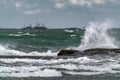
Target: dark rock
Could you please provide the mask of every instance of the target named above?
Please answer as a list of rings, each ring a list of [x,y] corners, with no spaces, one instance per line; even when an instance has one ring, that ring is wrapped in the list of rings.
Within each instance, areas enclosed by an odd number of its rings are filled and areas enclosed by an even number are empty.
[[[93,49],[88,49],[83,51],[71,50],[61,50],[58,54],[58,56],[87,56],[100,55],[113,55],[120,54],[120,49],[118,48],[95,48]]]
[[[113,55],[120,54],[120,49],[116,48],[95,48],[93,49],[88,49],[83,51],[84,54],[87,55]]]
[[[58,54],[58,56],[75,56],[80,54],[80,51],[74,50],[61,50]]]

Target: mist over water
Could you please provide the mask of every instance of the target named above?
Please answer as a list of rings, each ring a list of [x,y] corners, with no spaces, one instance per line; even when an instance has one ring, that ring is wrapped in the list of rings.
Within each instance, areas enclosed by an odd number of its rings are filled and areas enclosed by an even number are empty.
[[[112,27],[110,22],[108,21],[106,21],[101,23],[99,22],[90,22],[88,26],[85,28],[85,32],[82,40],[80,41],[82,41],[80,45],[77,49],[79,50],[83,50],[93,48],[117,48],[116,43],[115,45],[116,42],[114,38],[110,36],[109,37],[108,30],[109,29]]]

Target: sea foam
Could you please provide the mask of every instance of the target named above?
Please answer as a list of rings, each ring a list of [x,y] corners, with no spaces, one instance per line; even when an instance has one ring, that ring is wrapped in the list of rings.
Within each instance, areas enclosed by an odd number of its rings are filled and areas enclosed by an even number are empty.
[[[111,73],[113,74],[120,73],[120,65],[119,63],[120,59],[118,60],[114,59],[116,58],[108,59],[110,58],[102,59],[91,59],[87,57],[82,57],[78,58],[64,59],[53,59],[49,60],[37,59],[39,60],[33,59],[0,59],[0,63],[1,61],[2,65],[0,65],[0,77],[61,77],[63,75],[62,73],[69,75],[94,75],[107,74],[111,74]],[[8,66],[4,66],[4,64],[6,65]],[[25,75],[23,74],[26,73]]]
[[[1,67],[0,72],[0,77],[58,77],[62,76],[61,72],[58,71],[54,69],[41,69],[38,67],[29,67],[31,66],[25,67],[26,66],[22,67],[7,67],[3,66],[5,67]]]

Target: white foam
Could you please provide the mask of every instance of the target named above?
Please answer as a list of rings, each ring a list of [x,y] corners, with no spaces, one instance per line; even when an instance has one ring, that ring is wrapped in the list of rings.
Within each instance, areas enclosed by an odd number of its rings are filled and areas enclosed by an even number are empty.
[[[37,59],[16,59],[18,58],[14,59],[0,59],[0,62],[9,63],[22,62],[29,63],[33,64],[32,63],[47,64],[55,64],[60,63],[58,64],[65,63],[72,63],[70,62],[77,63],[86,63],[93,62],[97,62],[97,60],[86,58],[88,57],[81,57],[79,58],[64,59],[53,59],[49,60],[45,59],[47,60],[39,59],[35,60]]]
[[[70,35],[71,37],[75,37],[77,35]]]
[[[62,70],[58,71],[55,69],[63,69],[64,71],[67,70],[79,70],[79,67],[76,65],[71,63],[86,63],[93,62],[95,61],[86,57],[80,57],[82,58],[78,58],[64,59],[55,59],[47,60],[37,59],[39,60],[33,59],[0,59],[0,62],[2,62],[6,64],[15,64],[20,62],[21,64],[23,61],[24,65],[22,66],[18,66],[20,65],[11,67],[4,66],[0,66],[0,77],[58,77],[62,76]],[[32,66],[32,64],[38,64],[38,66]],[[68,64],[65,63],[70,63]],[[24,74],[25,73],[27,74]]]
[[[75,31],[71,30],[64,30],[66,32],[68,32],[71,33]]]
[[[110,63],[104,64],[97,66],[83,65],[78,65],[80,66],[74,65],[71,66],[71,65],[63,66],[61,67],[68,70],[73,70],[71,71],[64,71],[64,73],[72,75],[94,75],[107,74],[111,73],[112,74],[120,73],[120,64],[119,64],[115,62],[114,63]],[[77,71],[72,71],[74,70],[79,70]],[[80,70],[85,70],[83,71],[78,71]],[[72,67],[68,67],[70,68],[67,67],[70,66]]]
[[[25,35],[30,36],[35,36],[35,34],[25,33],[21,35]]]
[[[47,52],[43,52],[41,53],[36,51],[28,53],[30,54],[28,55],[38,56],[36,55],[41,56],[57,56],[57,53],[59,52],[51,52],[49,49]]]
[[[106,74],[108,73],[113,74],[120,73],[120,66],[119,62],[120,60],[117,60],[113,58],[114,59],[99,59],[101,60],[94,59],[90,59],[87,57],[82,57],[78,58],[64,59],[53,59],[49,60],[45,59],[46,60],[40,59],[35,60],[37,59],[0,59],[0,63],[1,61],[3,64],[3,66],[0,66],[0,76],[4,77],[8,76],[9,77],[31,77],[29,76],[36,77],[47,77],[62,76],[62,75],[61,71],[62,72],[66,74],[73,75],[93,75]],[[14,64],[18,64],[16,66],[10,67],[8,65],[8,67],[4,65],[4,63],[10,65]],[[22,64],[24,66],[21,66],[21,63],[24,63],[24,65]],[[24,75],[22,74],[26,73],[26,75]],[[51,75],[48,74],[50,73]]]
[[[42,69],[39,67],[33,67],[29,66],[25,67],[26,66],[16,67],[7,67],[3,66],[5,67],[0,67],[1,68],[0,71],[0,77],[58,77],[62,76],[61,72],[54,69]]]
[[[26,53],[22,52],[15,50],[10,49],[4,46],[0,45],[0,55],[26,55],[24,54]]]
[[[9,34],[9,36],[37,36],[35,34],[25,33],[19,32],[16,34]]]
[[[98,75],[103,74],[105,73],[99,72],[81,72],[69,71],[65,71],[64,73],[71,75]]]
[[[9,36],[21,36],[21,34],[9,34]]]
[[[102,23],[96,22],[90,22],[88,26],[86,27],[84,36],[83,37],[82,41],[80,45],[77,49],[79,50],[83,50],[93,48],[117,48],[116,44],[115,46],[115,41],[113,37],[112,39],[112,37],[108,35],[107,30],[112,26],[109,24],[112,24],[108,21],[106,21]]]
[[[43,53],[39,52],[31,52],[27,53],[16,50],[7,48],[7,47],[0,45],[0,55],[16,55],[23,56],[27,55],[32,56],[57,56],[57,52],[54,52],[54,53],[48,50],[47,52],[41,52]]]

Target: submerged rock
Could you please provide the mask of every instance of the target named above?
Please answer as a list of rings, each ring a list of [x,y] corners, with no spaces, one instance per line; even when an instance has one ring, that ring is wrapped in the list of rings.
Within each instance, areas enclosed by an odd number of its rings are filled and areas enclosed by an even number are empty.
[[[83,51],[71,50],[61,50],[58,54],[58,56],[86,56],[99,55],[113,55],[120,54],[120,49],[118,48],[95,48],[93,49],[88,49]]]

